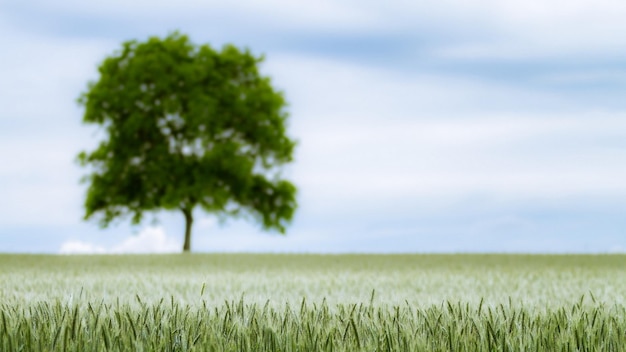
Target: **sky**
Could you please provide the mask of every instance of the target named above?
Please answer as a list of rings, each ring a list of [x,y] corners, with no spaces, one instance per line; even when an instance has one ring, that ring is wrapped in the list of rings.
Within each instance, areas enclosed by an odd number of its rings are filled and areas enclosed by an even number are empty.
[[[90,81],[98,80],[97,66],[127,40],[163,36],[177,29],[195,42],[219,48],[228,42],[266,56],[261,69],[289,101],[289,134],[299,141],[294,161],[283,173],[297,185],[299,208],[286,236],[262,232],[258,224],[239,219],[220,223],[210,214],[196,211],[191,248],[197,252],[393,253],[398,252],[612,253],[626,251],[626,35],[626,3],[621,0],[447,0],[404,1],[337,0],[157,1],[0,0],[0,252],[57,253],[156,253],[181,251],[184,226],[182,213],[158,212],[136,227],[126,219],[106,229],[82,218],[86,185],[78,182],[88,172],[75,162],[77,153],[94,147],[103,134],[81,122],[83,110],[75,101]]]

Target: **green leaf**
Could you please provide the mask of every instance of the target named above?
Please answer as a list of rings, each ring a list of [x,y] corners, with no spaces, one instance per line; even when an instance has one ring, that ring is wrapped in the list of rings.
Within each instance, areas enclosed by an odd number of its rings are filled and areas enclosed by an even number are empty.
[[[145,212],[179,209],[189,213],[197,206],[218,216],[232,216],[241,212],[251,214],[264,228],[284,232],[296,209],[296,187],[286,180],[272,178],[283,165],[292,161],[296,142],[287,135],[287,121],[286,102],[282,93],[272,87],[270,78],[260,74],[257,66],[263,59],[232,45],[225,45],[220,52],[207,44],[196,46],[186,36],[175,32],[164,38],[153,37],[144,42],[130,41],[123,43],[122,48],[103,61],[99,67],[100,79],[91,83],[77,101],[85,108],[83,122],[101,126],[107,136],[95,150],[81,152],[77,158],[80,165],[91,168],[92,172],[86,177],[89,183],[85,204],[85,218],[99,217],[101,225],[106,227],[115,219],[130,216],[133,223],[139,223]]]

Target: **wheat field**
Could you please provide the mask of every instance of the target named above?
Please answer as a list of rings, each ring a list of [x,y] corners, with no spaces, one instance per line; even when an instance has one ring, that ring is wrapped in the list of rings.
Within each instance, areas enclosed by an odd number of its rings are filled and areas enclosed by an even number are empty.
[[[0,350],[47,351],[317,351],[491,351],[495,350],[528,351],[562,350],[569,351],[626,351],[626,311],[623,304],[626,293],[626,256],[617,255],[350,255],[273,254],[196,254],[192,255],[104,255],[94,256],[0,255]]]

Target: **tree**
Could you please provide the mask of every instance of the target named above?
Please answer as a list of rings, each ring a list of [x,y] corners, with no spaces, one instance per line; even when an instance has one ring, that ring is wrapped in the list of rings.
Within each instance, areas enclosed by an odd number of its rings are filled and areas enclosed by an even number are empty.
[[[118,51],[103,61],[99,67],[99,80],[90,83],[78,101],[85,109],[83,122],[102,126],[106,136],[94,151],[80,153],[77,158],[82,166],[90,166],[92,172],[83,179],[89,184],[85,202],[85,221],[97,214],[102,227],[106,227],[115,219],[132,215],[132,223],[139,224],[145,212],[161,210],[181,210],[185,219],[184,253],[190,251],[193,211],[197,206],[222,218],[242,215],[260,222],[263,229],[284,232],[296,209],[296,186],[281,177],[281,166],[291,161],[295,143],[286,134],[286,102],[281,92],[274,89],[269,78],[261,75],[257,66],[264,59],[230,45],[224,46],[220,52],[207,45],[195,46],[187,37],[176,32],[164,38],[151,37],[145,42],[129,41]]]

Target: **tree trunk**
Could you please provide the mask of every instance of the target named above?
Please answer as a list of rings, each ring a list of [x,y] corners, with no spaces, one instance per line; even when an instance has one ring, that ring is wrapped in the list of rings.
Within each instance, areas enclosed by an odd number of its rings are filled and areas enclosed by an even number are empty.
[[[182,209],[182,211],[185,217],[185,236],[183,248],[183,253],[189,253],[191,249],[191,229],[193,221],[192,213],[192,209]]]

